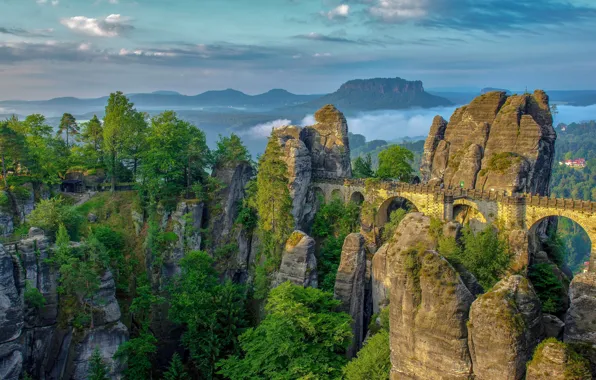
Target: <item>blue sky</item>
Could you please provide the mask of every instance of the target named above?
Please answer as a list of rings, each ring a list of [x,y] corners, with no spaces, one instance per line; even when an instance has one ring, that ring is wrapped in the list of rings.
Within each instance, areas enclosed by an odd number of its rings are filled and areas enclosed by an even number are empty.
[[[234,88],[250,93],[264,92],[272,88],[284,88],[297,93],[329,93],[350,78],[397,77],[423,80],[426,88],[485,87],[567,89],[596,89],[594,66],[596,59],[596,0],[586,0],[211,0],[0,0],[0,99],[41,99],[58,96],[95,97],[117,90],[128,92],[174,90],[191,95],[212,89]]]

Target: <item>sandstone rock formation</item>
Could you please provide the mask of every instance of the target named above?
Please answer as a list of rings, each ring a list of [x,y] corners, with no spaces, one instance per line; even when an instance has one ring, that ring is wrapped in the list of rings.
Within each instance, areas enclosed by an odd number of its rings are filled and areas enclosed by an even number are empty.
[[[570,379],[587,380],[592,379],[590,372],[589,362],[577,354],[569,345],[559,342],[554,339],[548,339],[541,343],[537,348],[531,362],[528,363],[527,369],[526,380],[565,380]]]
[[[347,123],[343,114],[332,105],[326,105],[315,113],[315,118],[316,124],[312,126],[304,128],[301,132],[300,138],[305,144],[311,154],[312,162],[312,175],[314,179],[321,178],[325,179],[346,178],[351,177],[351,165]]]
[[[237,244],[238,248],[237,254],[229,260],[225,269],[225,276],[244,283],[248,276],[248,268],[251,257],[251,244],[252,234],[234,226],[239,212],[239,207],[246,196],[245,187],[255,174],[255,169],[247,162],[229,163],[225,166],[216,168],[212,176],[222,183],[222,189],[216,197],[216,201],[223,205],[222,209],[209,208],[208,217],[212,239],[212,247],[222,247],[228,244]]]
[[[436,248],[436,242],[428,233],[430,225],[430,219],[421,213],[409,213],[404,218],[396,229],[392,242],[385,244],[377,250],[373,257],[372,263],[373,285],[373,304],[374,312],[377,313],[386,305],[389,299],[389,294],[388,290],[391,289],[391,279],[394,273],[399,255],[411,248],[420,246],[423,249],[431,250]]]
[[[276,277],[275,286],[284,282],[289,281],[293,284],[306,287],[318,287],[317,272],[317,263],[315,253],[315,241],[310,237],[301,231],[294,231],[291,235],[286,243],[282,256],[282,260],[279,271]]]
[[[49,242],[40,230],[31,228],[29,237],[7,247],[0,246],[0,378],[17,380],[25,372],[37,379],[54,379],[65,378],[79,380],[86,379],[89,360],[93,351],[97,348],[108,367],[112,379],[121,378],[121,369],[118,363],[112,358],[119,345],[128,339],[128,329],[120,322],[121,312],[115,296],[116,286],[111,272],[106,271],[101,278],[99,290],[91,302],[94,306],[93,314],[94,328],[83,328],[75,331],[72,326],[65,326],[58,324],[59,307],[57,289],[57,272],[47,261],[51,254]],[[45,304],[38,309],[31,306],[24,300],[25,288],[36,288],[45,299]]]
[[[436,185],[443,183],[445,187],[459,188],[462,181],[465,189],[496,190],[504,190],[514,192],[529,192],[547,195],[550,176],[550,172],[554,156],[554,144],[556,136],[553,128],[548,96],[542,91],[538,90],[531,94],[507,96],[504,92],[492,92],[479,96],[468,105],[456,110],[447,124],[441,117],[435,118],[425,145],[425,149],[421,167],[422,177],[425,182]]]
[[[284,153],[284,160],[288,166],[290,191],[293,202],[292,214],[294,218],[296,229],[309,231],[315,214],[318,208],[318,198],[311,185],[312,181],[319,179],[342,179],[352,177],[351,164],[347,122],[343,114],[332,105],[327,105],[315,113],[315,124],[307,127],[287,126],[274,129],[274,136],[278,139]]]
[[[541,305],[539,300],[530,282],[524,277],[517,275],[513,275],[497,283],[492,290],[480,297],[472,304],[468,326],[469,332],[469,344],[475,378],[481,380],[497,379],[512,380],[522,379],[525,373],[526,364],[543,335]]]
[[[572,282],[569,290],[570,302],[570,306],[566,315],[565,322],[564,341],[567,343],[577,343],[584,344],[591,348],[589,357],[595,376],[596,374],[596,273],[589,272],[576,275]]]
[[[341,259],[336,278],[334,293],[335,298],[342,301],[341,310],[349,314],[353,320],[352,330],[353,334],[353,338],[352,343],[348,349],[347,356],[353,358],[362,346],[366,326],[364,317],[366,301],[365,297],[366,283],[366,266],[367,264],[365,246],[365,238],[360,234],[354,233],[347,236],[342,247]]]

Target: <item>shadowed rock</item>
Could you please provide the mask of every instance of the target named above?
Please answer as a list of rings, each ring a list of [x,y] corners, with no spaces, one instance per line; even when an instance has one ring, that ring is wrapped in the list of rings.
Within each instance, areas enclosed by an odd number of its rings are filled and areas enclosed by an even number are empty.
[[[317,263],[315,253],[315,241],[310,237],[301,231],[294,231],[291,235],[286,243],[284,251],[282,255],[282,262],[275,282],[275,286],[287,281],[289,281],[293,284],[306,287],[312,287],[316,288],[318,286],[317,275]]]
[[[476,379],[483,380],[499,379],[508,380],[515,380],[522,379],[525,374],[526,362],[530,359],[535,347],[543,336],[541,304],[530,282],[522,276],[514,275],[502,280],[495,285],[492,290],[480,297],[472,304],[468,326],[469,332],[469,345]]]
[[[352,318],[353,322],[352,326],[353,338],[352,343],[348,349],[347,356],[350,358],[354,357],[361,347],[364,337],[364,325],[366,274],[366,264],[365,239],[361,234],[354,233],[347,236],[342,247],[341,259],[336,278],[334,293],[335,298],[342,301],[341,310],[349,314]]]

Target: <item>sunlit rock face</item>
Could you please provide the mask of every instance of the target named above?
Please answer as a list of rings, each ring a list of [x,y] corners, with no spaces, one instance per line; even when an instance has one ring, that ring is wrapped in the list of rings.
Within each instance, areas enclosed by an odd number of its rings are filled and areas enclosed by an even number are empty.
[[[457,109],[447,124],[441,117],[435,118],[426,142],[421,168],[422,177],[425,182],[436,185],[442,184],[447,187],[471,189],[519,192],[529,192],[547,195],[551,173],[556,135],[553,128],[548,96],[540,89],[531,94],[507,96],[505,92],[489,92],[474,99],[470,104]]]

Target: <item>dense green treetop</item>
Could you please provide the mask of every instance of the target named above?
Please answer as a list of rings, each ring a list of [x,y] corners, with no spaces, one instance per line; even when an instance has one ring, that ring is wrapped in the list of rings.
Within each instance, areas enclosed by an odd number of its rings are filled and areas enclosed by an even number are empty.
[[[377,172],[377,176],[382,179],[391,179],[406,182],[410,181],[414,171],[410,163],[414,157],[413,153],[407,149],[397,145],[393,145],[379,153],[379,166]]]

